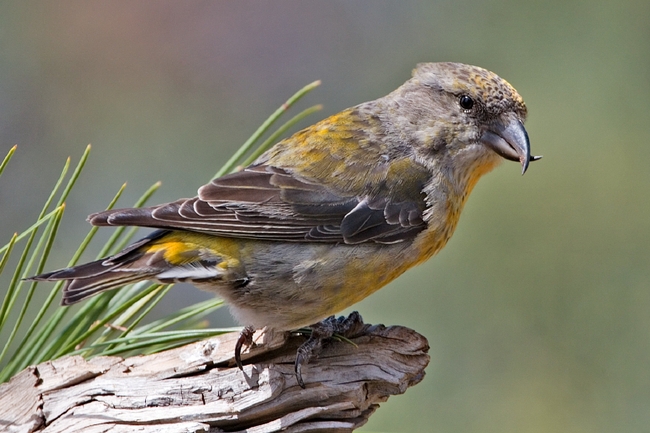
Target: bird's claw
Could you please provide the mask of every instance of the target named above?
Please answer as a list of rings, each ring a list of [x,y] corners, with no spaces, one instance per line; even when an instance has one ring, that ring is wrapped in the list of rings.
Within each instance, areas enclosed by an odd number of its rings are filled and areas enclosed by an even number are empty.
[[[237,367],[241,370],[243,370],[243,365],[241,359],[241,351],[243,346],[250,347],[253,343],[253,337],[255,330],[252,326],[247,326],[242,330],[238,339],[236,343],[235,350],[235,360]]]
[[[305,389],[305,384],[302,378],[302,366],[308,364],[311,358],[321,350],[323,341],[331,338],[334,334],[338,334],[344,337],[350,337],[356,335],[364,326],[363,320],[359,313],[354,311],[347,317],[341,316],[338,318],[331,316],[322,321],[310,326],[311,332],[309,339],[298,348],[295,363],[295,373],[298,384],[301,388]]]

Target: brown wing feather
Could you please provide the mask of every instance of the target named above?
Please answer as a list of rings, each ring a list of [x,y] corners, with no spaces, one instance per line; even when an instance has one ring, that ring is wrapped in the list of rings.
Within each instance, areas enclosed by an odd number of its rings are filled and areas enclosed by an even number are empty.
[[[421,216],[425,206],[424,200],[396,202],[387,197],[376,198],[348,196],[333,191],[322,185],[309,182],[279,168],[260,165],[216,179],[201,188],[198,197],[146,208],[110,210],[91,215],[88,220],[94,225],[131,225],[157,228],[189,230],[223,236],[294,242],[341,242],[353,244],[371,241],[393,243],[411,238],[425,227]]]

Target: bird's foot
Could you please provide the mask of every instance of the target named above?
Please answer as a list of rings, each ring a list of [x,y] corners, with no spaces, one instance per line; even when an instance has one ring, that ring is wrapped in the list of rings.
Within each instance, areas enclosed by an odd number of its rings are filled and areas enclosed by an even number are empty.
[[[331,316],[322,321],[310,326],[311,332],[309,339],[298,348],[295,364],[295,371],[297,382],[301,388],[306,388],[302,377],[302,366],[308,364],[309,360],[321,350],[323,341],[331,338],[334,334],[338,334],[344,337],[350,337],[355,335],[363,328],[364,324],[362,318],[357,311],[351,313],[348,317],[341,316],[338,318]]]
[[[254,344],[253,339],[255,328],[248,326],[242,330],[238,339],[236,343],[235,350],[235,360],[236,364],[240,370],[243,370],[243,365],[241,359],[241,351],[243,346],[249,347]]]

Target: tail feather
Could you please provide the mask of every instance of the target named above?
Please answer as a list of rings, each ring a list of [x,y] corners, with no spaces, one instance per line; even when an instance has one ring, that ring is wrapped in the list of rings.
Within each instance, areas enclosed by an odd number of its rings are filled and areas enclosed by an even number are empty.
[[[220,265],[225,259],[218,251],[196,246],[195,235],[163,230],[159,230],[138,241],[112,256],[88,263],[38,275],[27,279],[31,281],[55,281],[66,280],[63,292],[62,305],[69,305],[83,300],[100,292],[117,288],[124,285],[144,280],[155,280],[167,283],[182,281],[198,281],[221,280],[225,269]],[[233,272],[238,282],[240,278],[240,272]]]
[[[130,260],[126,263],[121,261],[111,262],[112,257],[107,259],[102,259],[85,264],[69,268],[62,269],[28,278],[27,281],[54,281],[67,280],[63,290],[63,297],[60,305],[70,305],[81,301],[100,292],[117,288],[126,284],[148,279],[154,276],[142,272],[141,270],[137,272],[119,269],[132,260]]]
[[[123,272],[116,272],[109,275],[105,274],[89,278],[68,280],[63,290],[63,297],[60,305],[67,306],[79,302],[96,294],[105,291],[117,288],[124,285],[147,279],[148,276],[140,274]]]
[[[114,264],[107,266],[103,263],[108,259],[101,259],[96,261],[72,267],[61,269],[31,277],[26,280],[31,281],[55,281],[73,279],[82,279],[94,277],[105,274],[120,265]]]
[[[155,269],[155,266],[147,265],[146,248],[147,244],[165,235],[168,231],[157,231],[144,238],[139,240],[112,256],[88,263],[72,267],[57,270],[28,278],[29,281],[54,281],[67,280],[63,290],[62,305],[70,305],[83,300],[100,292],[113,289],[131,283],[152,278],[162,269]],[[146,262],[144,267],[137,261],[142,259]]]

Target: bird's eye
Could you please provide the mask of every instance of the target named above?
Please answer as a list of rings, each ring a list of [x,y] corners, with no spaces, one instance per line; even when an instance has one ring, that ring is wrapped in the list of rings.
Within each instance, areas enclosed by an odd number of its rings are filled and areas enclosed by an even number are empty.
[[[469,110],[473,109],[474,101],[470,96],[466,95],[462,95],[459,100],[459,105],[465,110]]]

